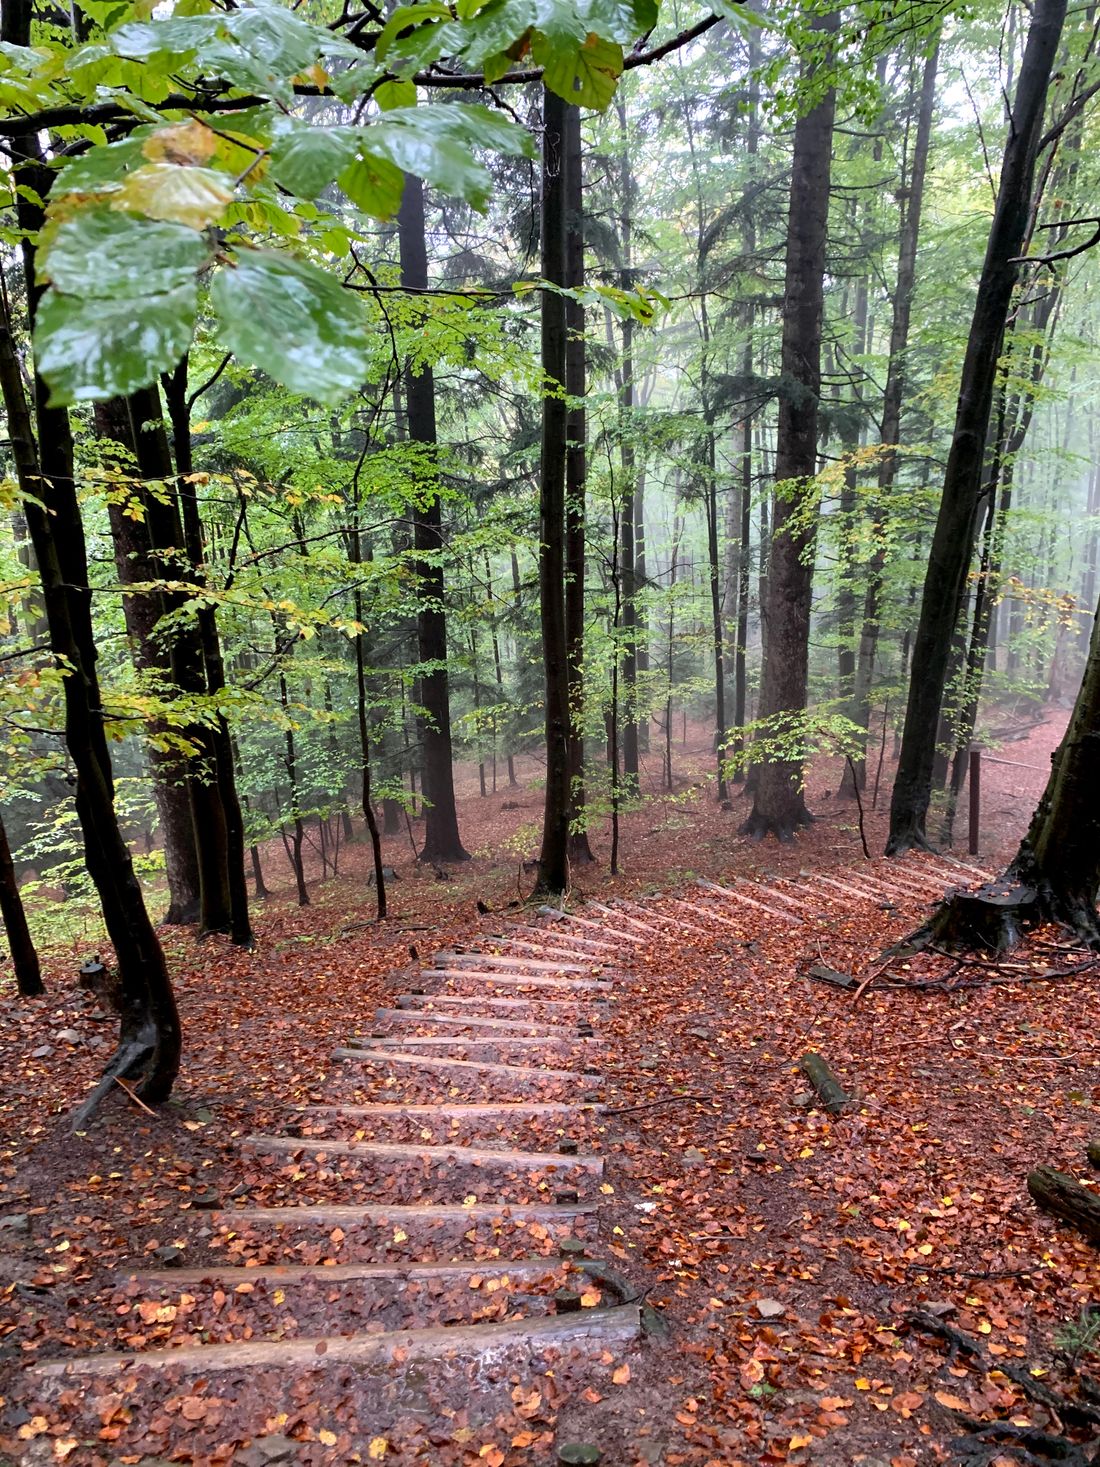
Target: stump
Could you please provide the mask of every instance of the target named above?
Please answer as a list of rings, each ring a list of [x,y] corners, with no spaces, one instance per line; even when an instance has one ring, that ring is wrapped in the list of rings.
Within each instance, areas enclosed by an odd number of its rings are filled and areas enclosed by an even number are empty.
[[[831,1115],[839,1115],[852,1098],[846,1093],[826,1060],[817,1052],[807,1052],[799,1062],[799,1068],[809,1081],[822,1103],[826,1111]]]
[[[997,879],[972,892],[958,891],[940,906],[928,925],[929,940],[944,947],[971,950],[1005,952],[1017,946],[1024,932],[1044,920],[1038,893],[1033,887]]]
[[[1040,1166],[1031,1171],[1027,1178],[1027,1191],[1039,1207],[1071,1225],[1094,1243],[1100,1244],[1100,1195],[1083,1186],[1073,1178],[1048,1166]]]

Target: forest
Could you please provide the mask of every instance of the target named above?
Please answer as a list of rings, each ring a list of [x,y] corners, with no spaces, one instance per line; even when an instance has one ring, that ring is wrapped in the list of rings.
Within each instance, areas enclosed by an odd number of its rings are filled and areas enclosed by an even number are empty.
[[[1100,448],[1090,399],[1099,379],[1100,12],[1062,0],[410,0],[2,0],[0,61],[0,1464],[283,1463],[917,1464],[1100,1462],[1100,1056],[1093,1023],[1100,929]]]

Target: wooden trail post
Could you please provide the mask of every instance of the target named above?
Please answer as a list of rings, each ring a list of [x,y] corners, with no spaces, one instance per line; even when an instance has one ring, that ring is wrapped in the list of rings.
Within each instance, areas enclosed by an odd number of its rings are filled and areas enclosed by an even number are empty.
[[[969,805],[968,852],[972,855],[979,854],[981,785],[981,746],[972,746],[969,753]]]

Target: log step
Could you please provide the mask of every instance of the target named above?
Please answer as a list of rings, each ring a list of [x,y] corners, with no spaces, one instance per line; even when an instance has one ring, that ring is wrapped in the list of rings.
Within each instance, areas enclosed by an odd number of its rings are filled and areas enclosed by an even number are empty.
[[[802,919],[778,908],[771,906],[752,897],[739,890],[726,887],[702,878],[697,878],[697,884],[707,890],[711,890],[740,903],[766,912],[793,925],[803,926]]]
[[[530,952],[538,956],[558,956],[574,961],[581,957],[587,957],[589,965],[600,962],[600,958],[579,951],[575,948],[553,946],[545,942],[536,944],[507,935],[499,938],[500,945],[523,951],[513,955],[517,962],[523,961],[522,952]],[[606,945],[608,951],[615,952],[611,945]]]
[[[271,1150],[293,1153],[344,1155],[366,1159],[398,1160],[451,1161],[479,1166],[537,1170],[544,1169],[568,1170],[577,1167],[601,1176],[604,1169],[603,1156],[476,1148],[460,1144],[414,1145],[255,1135],[244,1139],[243,1144],[257,1150]]]
[[[629,1341],[641,1334],[641,1314],[638,1305],[622,1305],[485,1325],[461,1325],[309,1339],[244,1341],[235,1343],[150,1350],[142,1354],[108,1353],[40,1363],[30,1368],[33,1376],[53,1378],[81,1375],[112,1375],[137,1367],[202,1372],[279,1367],[315,1368],[322,1365],[391,1363],[395,1349],[404,1352],[403,1359],[426,1360],[461,1352],[474,1354],[528,1344],[537,1349],[547,1345],[595,1340]]]
[[[496,968],[511,972],[522,973],[528,971],[558,973],[568,972],[582,974],[587,972],[589,966],[573,962],[562,962],[487,954],[476,950],[463,952],[441,951],[434,954],[431,961],[437,968],[462,967],[466,966]]]
[[[576,1034],[563,1036],[537,1035],[522,1035],[490,1033],[476,1035],[448,1034],[355,1037],[348,1041],[348,1047],[381,1048],[392,1046],[407,1049],[414,1047],[425,1049],[439,1045],[477,1047],[540,1047],[553,1049],[565,1046],[583,1046],[599,1042],[593,1037],[582,1037]]]
[[[175,1288],[225,1280],[254,1281],[279,1285],[316,1282],[324,1284],[363,1281],[387,1281],[406,1282],[457,1279],[479,1276],[521,1280],[553,1273],[564,1266],[558,1258],[541,1256],[514,1260],[476,1260],[471,1262],[386,1264],[328,1264],[306,1265],[270,1264],[255,1266],[218,1262],[206,1267],[178,1268],[133,1272],[120,1276],[125,1280],[135,1279],[144,1283]],[[588,1275],[587,1260],[581,1259],[567,1266],[571,1274]],[[592,1277],[599,1277],[594,1267]]]
[[[369,1223],[432,1223],[438,1221],[566,1221],[594,1214],[599,1204],[591,1203],[536,1204],[397,1204],[357,1205],[339,1204],[304,1204],[281,1207],[255,1207],[218,1211],[210,1215],[230,1225],[242,1222],[297,1226],[304,1226],[312,1223],[350,1225]]]
[[[616,922],[624,922],[631,928],[651,937],[658,937],[662,936],[661,930],[647,921],[639,920],[628,912],[622,904],[612,907],[595,900],[589,899],[586,903],[587,909],[599,912]]]
[[[525,987],[577,990],[610,991],[613,985],[605,980],[535,976],[487,971],[470,968],[451,969],[424,969],[419,976],[425,979],[464,980],[475,980],[480,982]]]
[[[401,1115],[470,1118],[497,1116],[572,1114],[580,1112],[603,1113],[603,1105],[593,1102],[546,1101],[542,1102],[520,1102],[463,1103],[459,1102],[350,1104],[320,1103],[301,1107],[295,1114],[334,1114],[357,1118],[368,1118]]]
[[[603,1080],[601,1076],[580,1071],[507,1065],[500,1063],[473,1061],[419,1055],[400,1051],[363,1050],[340,1048],[333,1052],[333,1058],[339,1060],[374,1061],[387,1064],[407,1064],[429,1069],[458,1069],[475,1070],[486,1073],[529,1078],[559,1078],[598,1084]]]
[[[604,923],[597,923],[570,913],[564,913],[555,908],[541,907],[539,913],[552,917],[557,921],[576,925],[586,929],[604,934],[605,939],[611,936],[637,946],[644,945],[644,939],[637,935],[610,928]]]
[[[536,936],[544,940],[549,935],[556,942],[562,942],[571,944],[578,948],[602,950],[613,954],[618,951],[615,944],[559,928],[554,931],[537,927],[521,927],[514,930],[530,936]]]
[[[562,1000],[547,999],[539,997],[515,998],[492,997],[475,994],[462,995],[444,994],[421,994],[403,993],[395,1000],[402,1009],[416,1010],[425,1005],[437,1006],[466,1007],[473,1005],[498,1011],[503,1010],[529,1009],[536,1004],[542,1009],[563,1009],[573,1011],[604,1006],[610,1001],[602,998]]]
[[[424,1013],[411,1009],[383,1009],[376,1010],[375,1019],[388,1022],[429,1023],[457,1028],[474,1027],[499,1031],[537,1031],[539,1036],[549,1039],[577,1037],[576,1026],[554,1025],[540,1025],[537,1020],[507,1019],[485,1016]]]

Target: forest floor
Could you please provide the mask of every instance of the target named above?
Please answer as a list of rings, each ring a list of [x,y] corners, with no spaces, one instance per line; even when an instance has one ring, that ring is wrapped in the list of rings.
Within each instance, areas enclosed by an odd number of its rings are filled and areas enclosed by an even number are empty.
[[[68,1135],[63,1121],[109,1054],[112,1030],[74,981],[83,950],[47,954],[48,999],[31,1003],[4,992],[0,1021],[0,1463],[336,1463],[378,1460],[498,1467],[550,1462],[563,1439],[599,1444],[605,1466],[808,1463],[821,1467],[1095,1460],[1097,1430],[1081,1391],[1096,1386],[1100,1255],[1073,1231],[1040,1214],[1026,1195],[1027,1170],[1044,1162],[1089,1181],[1084,1145],[1100,1133],[1100,1047],[1095,1020],[1096,970],[1042,979],[1080,959],[1042,932],[999,973],[932,955],[890,964],[858,999],[806,975],[815,962],[864,979],[929,908],[920,894],[867,898],[879,872],[889,768],[866,828],[874,862],[863,861],[854,806],[835,798],[840,768],[822,760],[808,782],[817,821],[795,845],[751,844],[736,835],[746,801],[718,811],[704,733],[690,729],[671,796],[655,789],[623,821],[623,876],[607,875],[603,832],[592,835],[600,863],[577,872],[571,908],[614,930],[615,920],[584,901],[652,900],[652,929],[590,969],[614,974],[622,992],[590,1043],[610,1112],[569,1131],[606,1158],[589,1252],[612,1262],[665,1325],[643,1342],[545,1351],[516,1372],[509,1357],[475,1375],[442,1361],[392,1398],[349,1367],[320,1363],[277,1380],[260,1368],[231,1379],[120,1371],[108,1379],[32,1382],[26,1366],[64,1356],[278,1334],[293,1340],[352,1328],[390,1329],[395,1301],[333,1286],[287,1300],[282,1288],[140,1285],[135,1269],[216,1261],[218,1247],[253,1265],[278,1257],[257,1229],[212,1227],[210,1207],[334,1198],[448,1200],[425,1162],[342,1176],[315,1156],[272,1156],[241,1146],[243,1136],[286,1132],[288,1110],[346,1086],[331,1055],[410,983],[410,960],[480,941],[533,914],[511,905],[532,885],[520,859],[534,855],[540,808],[537,765],[520,760],[521,788],[479,798],[475,771],[462,770],[460,820],[474,859],[441,878],[413,864],[407,837],[388,840],[385,858],[398,870],[387,924],[372,926],[365,846],[346,847],[339,878],[311,881],[311,906],[299,910],[278,850],[267,853],[272,897],[256,906],[257,952],[165,931],[186,1031],[186,1062],[172,1103],[149,1116],[120,1092],[81,1138]],[[1058,710],[986,762],[981,866],[995,871],[1012,852],[1041,789],[1066,716]],[[554,1229],[514,1221],[465,1233],[476,1259],[543,1255],[549,1289],[562,1283]],[[512,1299],[459,1298],[450,1285],[406,1289],[401,1320],[504,1319]],[[825,1055],[853,1102],[835,1119],[808,1093],[796,1063],[808,1049]],[[347,1259],[340,1226],[293,1255],[300,1264]],[[412,1230],[393,1229],[386,1255],[410,1262],[436,1256]],[[533,1121],[495,1143],[548,1149],[563,1133]],[[695,878],[754,882],[756,908],[693,885]],[[375,1102],[392,1082],[357,1080],[342,1097]],[[481,1175],[477,1201],[515,1201],[517,1179],[505,1176],[494,1199]],[[809,881],[815,869],[848,889]]]

